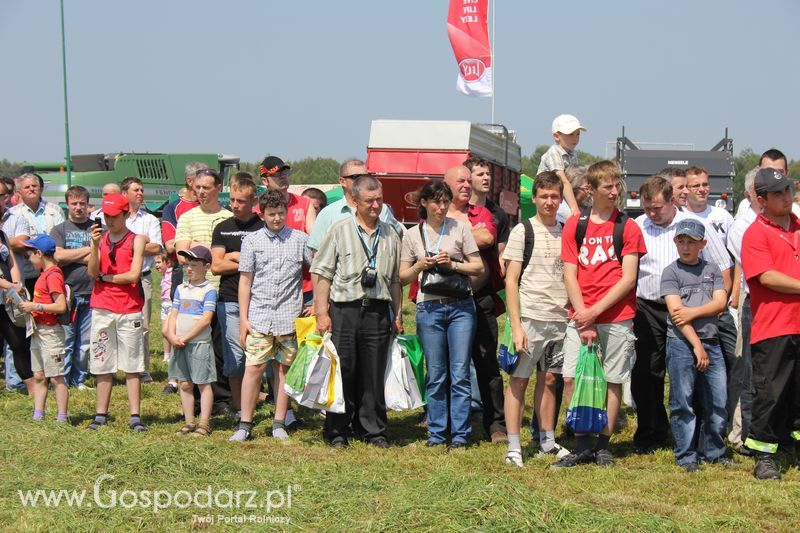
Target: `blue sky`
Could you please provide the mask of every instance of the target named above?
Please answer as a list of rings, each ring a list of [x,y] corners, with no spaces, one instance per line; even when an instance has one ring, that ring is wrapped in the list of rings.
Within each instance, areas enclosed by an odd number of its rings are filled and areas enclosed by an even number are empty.
[[[233,153],[250,162],[272,153],[286,158],[364,156],[372,118],[490,120],[490,100],[463,96],[455,91],[456,64],[446,33],[447,0],[298,1],[116,0],[65,0],[71,140],[72,153],[127,151],[204,151]],[[599,1],[546,2],[497,0],[495,55],[496,120],[517,131],[524,155],[550,140],[550,122],[559,113],[575,113],[588,128],[579,148],[602,156],[624,126],[633,141],[694,143],[698,149],[711,148],[729,127],[736,151],[749,146],[758,152],[775,145],[792,158],[800,160],[800,71],[798,67],[800,2],[789,0],[740,1]],[[13,160],[57,160],[64,157],[64,132],[58,0],[0,0],[0,67],[5,76],[0,91],[0,156]]]

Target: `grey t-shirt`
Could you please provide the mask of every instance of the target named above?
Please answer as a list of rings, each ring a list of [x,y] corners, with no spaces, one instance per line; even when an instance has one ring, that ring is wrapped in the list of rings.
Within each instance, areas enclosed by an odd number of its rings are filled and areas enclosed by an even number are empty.
[[[51,230],[50,235],[54,240],[57,246],[66,249],[75,249],[90,246],[91,238],[92,219],[82,223],[75,223],[69,220],[57,225]],[[86,265],[82,263],[60,264],[64,275],[65,283],[71,287],[74,294],[91,294],[94,282],[89,276]]]
[[[674,295],[679,295],[685,307],[697,307],[710,302],[714,291],[719,290],[724,290],[724,282],[719,267],[700,259],[696,265],[689,265],[678,260],[668,265],[663,271],[661,283],[661,296]],[[718,333],[717,317],[703,317],[692,320],[692,325],[700,339],[704,340],[716,338]],[[683,338],[683,336],[668,317],[668,328],[667,335],[674,337]]]

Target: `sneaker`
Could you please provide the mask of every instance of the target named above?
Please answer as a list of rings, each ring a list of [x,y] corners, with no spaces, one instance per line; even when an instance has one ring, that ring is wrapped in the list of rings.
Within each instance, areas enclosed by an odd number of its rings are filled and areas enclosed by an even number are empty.
[[[333,440],[332,440],[330,445],[332,449],[343,449],[349,447],[349,442],[347,439],[343,438],[337,438]]]
[[[571,453],[550,465],[550,469],[557,469],[568,468],[583,464],[593,463],[595,460],[595,455],[593,450],[584,450],[583,452],[577,453]]]
[[[570,451],[556,443],[552,449],[548,451],[542,450],[541,447],[536,455],[536,458],[552,458],[553,455],[557,459],[562,459],[571,453]]]
[[[369,444],[380,449],[387,449],[391,448],[390,443],[384,437],[379,437],[367,442]]]
[[[612,453],[607,449],[602,449],[595,452],[595,463],[599,466],[613,466],[614,460]]]
[[[519,468],[523,468],[524,467],[522,455],[521,451],[515,450],[509,450],[505,458],[505,463],[511,465],[515,466]]]
[[[700,470],[699,466],[697,462],[692,461],[692,462],[687,463],[678,465],[686,472],[689,473],[695,473],[699,471]]]
[[[450,452],[463,449],[466,449],[467,445],[467,443],[459,441],[452,441],[448,447],[447,451]]]
[[[776,464],[774,456],[768,455],[762,455],[757,458],[754,470],[754,475],[757,479],[761,479],[765,480],[768,479],[781,480],[781,474]]]
[[[90,391],[94,390],[93,388],[88,386],[84,383],[81,383],[76,386],[76,388],[77,390],[82,391]]]
[[[142,384],[148,384],[153,382],[153,378],[148,372],[144,372],[140,374],[140,379]]]
[[[290,438],[285,428],[273,428],[272,431],[272,437],[279,440],[286,440]]]
[[[164,388],[162,391],[161,395],[164,396],[168,396],[172,394],[178,393],[178,389],[176,385],[171,383],[168,383]]]
[[[235,432],[228,440],[232,442],[244,442],[252,439],[252,435],[250,431],[240,428],[235,431]]]
[[[287,429],[295,429],[303,424],[298,418],[297,418],[293,409],[288,409],[285,416],[284,424]]]

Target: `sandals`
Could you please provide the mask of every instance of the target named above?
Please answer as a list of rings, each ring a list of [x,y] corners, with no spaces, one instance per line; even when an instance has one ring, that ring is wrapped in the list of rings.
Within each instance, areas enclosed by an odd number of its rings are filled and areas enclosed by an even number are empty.
[[[139,420],[131,420],[129,423],[129,428],[134,431],[137,432],[145,432],[147,429],[145,425]]]
[[[192,433],[195,431],[197,426],[194,424],[186,424],[175,434],[178,436],[184,436]]]
[[[203,437],[211,435],[211,429],[209,425],[205,424],[198,424],[192,435],[196,437]]]
[[[101,422],[99,421],[95,418],[87,427],[87,429],[95,431],[107,425],[107,422]]]

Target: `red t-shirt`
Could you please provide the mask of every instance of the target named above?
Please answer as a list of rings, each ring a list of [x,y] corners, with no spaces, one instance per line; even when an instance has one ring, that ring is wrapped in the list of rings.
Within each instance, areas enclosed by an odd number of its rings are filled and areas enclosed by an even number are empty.
[[[492,246],[479,251],[481,258],[485,260],[491,271],[487,283],[487,287],[491,288],[493,292],[498,292],[504,288],[504,281],[500,272],[499,257],[497,243],[497,230],[494,217],[490,210],[485,207],[470,204],[468,207],[468,219],[472,226],[483,223],[491,234],[496,243]]]
[[[107,310],[119,314],[128,314],[142,311],[144,304],[144,296],[140,283],[118,284],[97,280],[94,285],[89,307]],[[136,235],[128,231],[124,237],[115,243],[111,244],[108,232],[104,235],[100,242],[99,254],[100,258],[100,272],[104,274],[120,274],[130,271],[133,257],[133,244]]]
[[[758,276],[770,270],[778,271],[795,279],[800,279],[800,222],[796,216],[791,214],[789,231],[773,224],[764,215],[759,215],[744,233],[741,252],[743,271],[749,287],[753,319],[751,329],[751,344],[772,338],[788,335],[800,334],[800,295],[781,293],[766,287],[760,282]]]
[[[622,277],[622,267],[615,252],[613,242],[614,222],[618,213],[615,209],[615,215],[602,225],[590,221],[579,253],[576,241],[576,230],[579,217],[575,216],[569,218],[563,228],[561,257],[564,262],[577,265],[577,277],[584,301],[584,305],[588,308],[600,301]],[[628,295],[597,317],[596,323],[602,324],[619,322],[633,318],[636,312],[636,291],[634,287]],[[647,250],[641,230],[633,219],[628,219],[623,230],[623,245],[622,256],[638,253],[640,257],[646,254]],[[571,308],[570,317],[575,312]]]
[[[289,200],[287,210],[286,226],[294,230],[302,231],[304,233],[308,234],[306,226],[306,219],[310,206],[310,202],[309,198],[289,193]],[[303,293],[311,292],[313,288],[309,268],[303,264],[302,271],[303,280],[302,283],[302,289]]]
[[[33,303],[53,304],[58,294],[65,294],[63,271],[58,266],[54,265],[42,272],[35,284],[34,288]],[[33,317],[36,324],[54,326],[59,324],[58,315],[54,313],[34,311]]]

